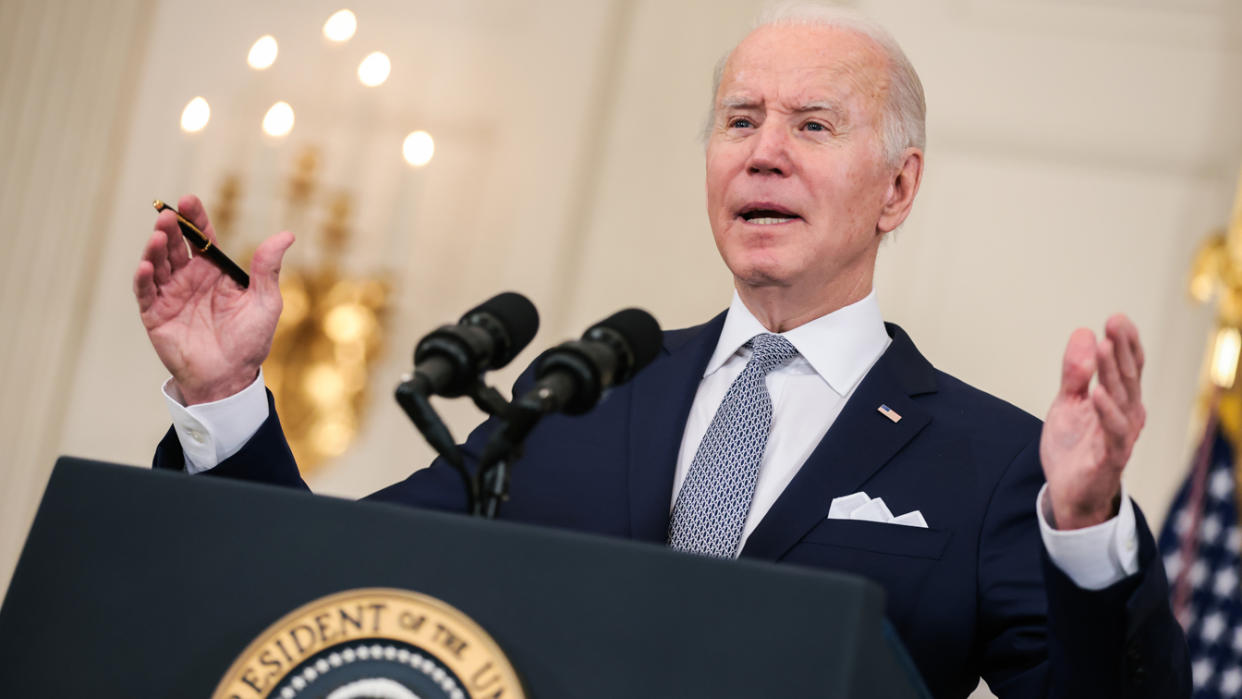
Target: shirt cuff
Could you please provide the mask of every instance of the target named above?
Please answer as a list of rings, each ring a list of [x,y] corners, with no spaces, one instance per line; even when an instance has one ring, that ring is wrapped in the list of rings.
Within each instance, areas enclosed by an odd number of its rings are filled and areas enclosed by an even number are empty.
[[[1108,521],[1086,528],[1071,530],[1055,530],[1047,520],[1043,506],[1047,488],[1045,483],[1037,496],[1036,509],[1043,543],[1053,563],[1079,587],[1088,590],[1098,590],[1111,586],[1138,571],[1137,532],[1133,505],[1122,484],[1121,489],[1121,502],[1118,515]]]
[[[172,420],[173,426],[184,453],[186,471],[192,475],[209,470],[239,451],[258,430],[268,416],[269,410],[261,368],[257,377],[251,384],[237,393],[217,401],[186,406],[171,377],[164,384],[162,389]]]

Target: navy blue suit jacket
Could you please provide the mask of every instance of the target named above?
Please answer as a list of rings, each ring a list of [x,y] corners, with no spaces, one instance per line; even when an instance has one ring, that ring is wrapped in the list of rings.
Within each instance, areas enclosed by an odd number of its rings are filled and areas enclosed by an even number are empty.
[[[1139,513],[1141,572],[1103,591],[1081,591],[1048,560],[1039,534],[1034,502],[1044,479],[1037,455],[1041,421],[932,367],[899,327],[887,326],[893,342],[865,378],[814,452],[748,539],[741,556],[859,574],[878,582],[887,590],[887,613],[936,697],[965,697],[982,675],[999,697],[1189,697],[1189,671],[1184,638],[1169,609],[1166,580],[1149,530]],[[692,401],[723,326],[724,314],[701,326],[666,333],[662,354],[630,384],[614,390],[588,416],[550,416],[534,431],[512,473],[511,499],[500,509],[502,518],[663,544],[666,540],[676,459]],[[253,439],[210,474],[304,487],[273,411]],[[447,464],[439,461],[370,497],[445,510],[465,510],[461,480]],[[832,498],[862,490],[885,501],[894,513],[921,510],[929,528],[826,519]],[[183,468],[183,455],[171,429],[156,454],[156,467]],[[488,420],[466,442],[466,452],[476,458],[495,424]],[[883,403],[902,416],[895,424],[876,410]],[[530,386],[530,371],[518,381],[515,392]]]

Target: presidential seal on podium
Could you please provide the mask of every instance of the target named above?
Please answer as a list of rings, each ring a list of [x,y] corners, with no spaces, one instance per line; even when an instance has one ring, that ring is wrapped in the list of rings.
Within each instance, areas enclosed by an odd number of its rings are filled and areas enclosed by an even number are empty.
[[[476,623],[454,607],[429,596],[392,588],[366,588],[335,593],[302,606],[271,625],[236,659],[212,695],[217,699],[526,699],[516,672],[494,640]]]

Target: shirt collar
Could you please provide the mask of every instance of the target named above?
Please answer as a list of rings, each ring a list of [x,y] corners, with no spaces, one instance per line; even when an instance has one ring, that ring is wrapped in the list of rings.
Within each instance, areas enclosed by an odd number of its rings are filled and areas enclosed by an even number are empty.
[[[891,341],[884,326],[874,288],[864,299],[780,334],[794,346],[815,372],[838,394],[844,397],[850,393]],[[735,290],[717,346],[704,372],[705,377],[718,370],[755,335],[769,332],[746,307]]]

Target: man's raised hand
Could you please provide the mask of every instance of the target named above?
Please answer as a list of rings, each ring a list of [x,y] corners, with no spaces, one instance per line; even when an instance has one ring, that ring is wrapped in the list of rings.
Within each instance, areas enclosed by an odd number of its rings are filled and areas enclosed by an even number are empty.
[[[161,212],[134,275],[134,291],[142,320],[152,344],[187,405],[218,400],[238,392],[252,382],[268,353],[282,307],[278,278],[283,255],[295,239],[290,232],[281,232],[267,239],[256,249],[251,266],[249,289],[243,289],[206,258],[189,252],[173,212]],[[180,198],[177,208],[215,244],[215,233],[198,198],[191,195]]]
[[[1080,328],[1072,334],[1064,354],[1061,387],[1049,410],[1041,435],[1040,455],[1048,485],[1048,498],[1056,529],[1076,529],[1100,523],[1116,515],[1122,473],[1147,416],[1141,398],[1141,375],[1144,357],[1136,327],[1125,315],[1117,314],[1107,320],[1105,335],[1098,343],[1090,330]],[[1094,387],[1090,382],[1099,373]]]

